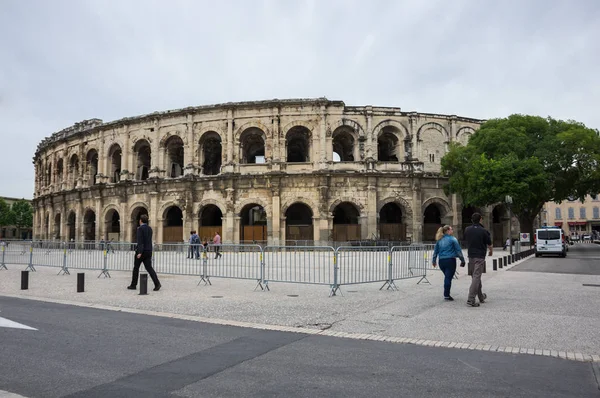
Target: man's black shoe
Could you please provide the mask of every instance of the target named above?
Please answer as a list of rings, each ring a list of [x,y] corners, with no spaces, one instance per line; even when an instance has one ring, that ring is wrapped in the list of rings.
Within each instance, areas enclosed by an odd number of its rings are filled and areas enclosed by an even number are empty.
[[[486,299],[487,301],[487,294],[483,293],[482,296],[483,294],[483,300],[480,299],[480,303],[482,304],[485,303]]]
[[[473,307],[479,307],[480,305],[480,304],[474,301],[467,301],[467,305]]]
[[[154,287],[156,288],[152,289],[155,291],[159,291],[162,285],[160,284]]]
[[[127,289],[131,290],[135,290],[138,288],[135,286],[130,286],[132,285],[128,286],[127,285]]]
[[[447,301],[454,301],[454,299],[450,296],[446,297],[443,298]]]

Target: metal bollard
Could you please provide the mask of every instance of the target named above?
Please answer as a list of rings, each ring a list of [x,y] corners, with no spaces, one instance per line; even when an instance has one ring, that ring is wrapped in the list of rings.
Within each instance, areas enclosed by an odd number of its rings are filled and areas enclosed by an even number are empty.
[[[507,263],[509,266],[512,262],[512,256],[508,255],[510,256],[505,257],[507,258]]]
[[[148,275],[149,274],[144,273],[140,275],[140,291],[139,295],[147,295]]]
[[[498,257],[498,264],[500,269],[504,268],[503,267],[503,260],[501,256],[499,259]]]
[[[497,259],[493,259],[493,271],[497,271]]]
[[[84,287],[85,273],[78,273],[77,276],[77,293],[84,292]]]
[[[29,271],[22,271],[21,274],[21,290],[28,290],[29,275]]]

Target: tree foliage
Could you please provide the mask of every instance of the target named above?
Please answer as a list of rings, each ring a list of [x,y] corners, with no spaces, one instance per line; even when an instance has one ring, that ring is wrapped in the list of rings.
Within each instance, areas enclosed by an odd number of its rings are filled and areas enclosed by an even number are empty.
[[[7,203],[3,198],[0,198],[0,226],[6,226],[13,225],[14,223],[14,215],[10,207]]]
[[[20,229],[27,228],[31,228],[33,224],[33,209],[31,205],[28,201],[22,199],[13,203],[12,208],[13,217],[14,225]]]
[[[471,138],[467,146],[452,144],[448,153],[442,160],[442,171],[450,178],[445,192],[460,194],[464,205],[483,206],[504,202],[506,194],[513,198],[512,210],[519,220],[524,231],[531,231],[534,219],[547,201],[561,202],[569,197],[576,197],[583,201],[588,194],[597,194],[600,190],[600,137],[598,131],[590,129],[581,123],[523,115],[512,115],[507,118],[488,120]]]

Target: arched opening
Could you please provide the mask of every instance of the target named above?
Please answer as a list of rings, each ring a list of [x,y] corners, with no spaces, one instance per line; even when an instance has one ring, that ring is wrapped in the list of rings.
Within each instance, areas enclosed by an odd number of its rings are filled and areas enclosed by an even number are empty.
[[[435,241],[435,236],[437,231],[442,225],[442,212],[438,204],[432,203],[426,207],[424,211],[423,222],[423,241],[428,242]]]
[[[333,241],[338,242],[361,240],[361,226],[359,223],[360,213],[354,204],[347,202],[342,202],[336,206],[333,212]]]
[[[96,216],[94,210],[88,209],[84,215],[84,241],[95,241],[96,239],[95,230],[96,232]]]
[[[406,240],[406,226],[403,222],[403,215],[401,207],[396,202],[391,202],[384,205],[379,212],[379,235],[381,240],[396,241],[402,241]]]
[[[121,228],[120,221],[120,215],[118,211],[114,209],[110,209],[105,216],[105,222],[106,228],[105,226],[106,235],[105,237],[106,241],[112,241],[116,242],[120,241],[120,232]]]
[[[57,163],[56,174],[56,179],[57,183],[61,183],[64,177],[64,163],[62,158],[60,158]]]
[[[296,126],[289,130],[286,136],[287,159],[287,163],[310,162],[310,130],[302,126]]]
[[[265,164],[265,133],[260,129],[252,127],[245,130],[240,137],[240,146],[241,156],[240,163],[247,164]]]
[[[333,141],[334,162],[338,161],[345,162],[351,162],[355,160],[355,140],[353,135],[352,130],[346,127],[340,127],[334,131],[332,135]],[[334,155],[337,154],[337,157]]]
[[[494,207],[492,213],[492,238],[494,247],[499,247],[503,246],[509,234],[508,221],[508,211],[504,205],[501,204]]]
[[[240,242],[262,242],[267,241],[267,214],[263,207],[257,204],[247,204],[242,210],[240,214],[241,219],[240,238]]]
[[[75,212],[71,211],[68,215],[67,219],[68,235],[68,240],[70,241],[74,241],[76,237],[76,216]]]
[[[44,235],[44,239],[49,239],[50,237],[50,232],[49,234],[50,228],[49,226],[50,222],[50,215],[48,214],[46,214],[45,219],[44,231],[45,231]],[[14,237],[17,234],[13,234]]]
[[[93,185],[97,183],[96,179],[98,172],[98,155],[97,150],[93,149],[88,152],[86,159],[87,169],[87,173],[89,180],[89,185]]]
[[[204,241],[206,239],[210,242],[214,236],[217,231],[222,237],[222,219],[223,215],[221,210],[217,205],[210,204],[203,207],[200,212],[199,217],[199,223],[198,234],[200,238]]]
[[[117,144],[113,144],[109,150],[109,158],[110,164],[109,168],[110,172],[110,183],[116,183],[120,181],[121,170],[122,152],[121,147]]]
[[[144,207],[139,206],[141,207],[136,207],[132,212],[131,216],[132,230],[131,242],[136,242],[137,240],[137,228],[139,225],[139,221],[142,215],[144,215],[148,216],[148,210]]]
[[[77,179],[79,176],[79,160],[78,156],[75,154],[71,157],[70,161],[69,174],[70,180],[70,184],[73,189],[76,188],[77,184]]]
[[[183,215],[182,211],[179,207],[175,206],[170,206],[165,212],[163,218],[164,218],[163,225],[163,243],[180,243],[184,240],[183,231]]]
[[[313,240],[314,235],[313,222],[313,213],[310,207],[303,203],[295,203],[288,207],[285,213],[286,221],[286,240]]]
[[[204,134],[200,140],[199,146],[200,148],[200,156],[202,167],[202,174],[207,175],[216,175],[220,173],[222,160],[222,149],[221,138],[219,134],[211,131]]]
[[[137,141],[134,147],[134,152],[136,156],[136,180],[140,180],[143,181],[149,179],[149,173],[151,165],[151,148],[149,142],[143,139]]]
[[[47,179],[46,184],[47,186],[51,185],[53,181],[52,180],[52,166],[50,163],[48,166],[47,175]]]
[[[54,218],[54,239],[59,240],[61,239],[61,214],[59,213],[57,213]]]
[[[401,152],[400,142],[398,138],[398,131],[395,127],[391,126],[387,126],[382,129],[379,135],[378,140],[378,161],[383,162],[397,162],[401,160]]]
[[[177,178],[183,176],[184,164],[184,144],[182,140],[179,136],[175,135],[169,138],[165,143],[165,155],[166,163],[165,168],[167,171],[167,175],[171,178]]]

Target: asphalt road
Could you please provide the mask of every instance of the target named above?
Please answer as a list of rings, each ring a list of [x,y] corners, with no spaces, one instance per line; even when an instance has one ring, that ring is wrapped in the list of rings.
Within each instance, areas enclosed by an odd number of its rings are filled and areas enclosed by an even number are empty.
[[[591,243],[576,243],[570,247],[566,258],[561,258],[557,256],[552,256],[534,257],[516,266],[510,270],[515,271],[542,272],[593,275],[600,275],[600,245]]]
[[[233,396],[256,397],[374,397],[598,397],[600,392],[597,381],[598,365],[548,357],[438,348],[370,341],[363,341],[213,325],[181,320],[0,297],[0,317],[38,329],[28,330],[0,327],[0,397],[3,390],[29,397],[226,397]]]

